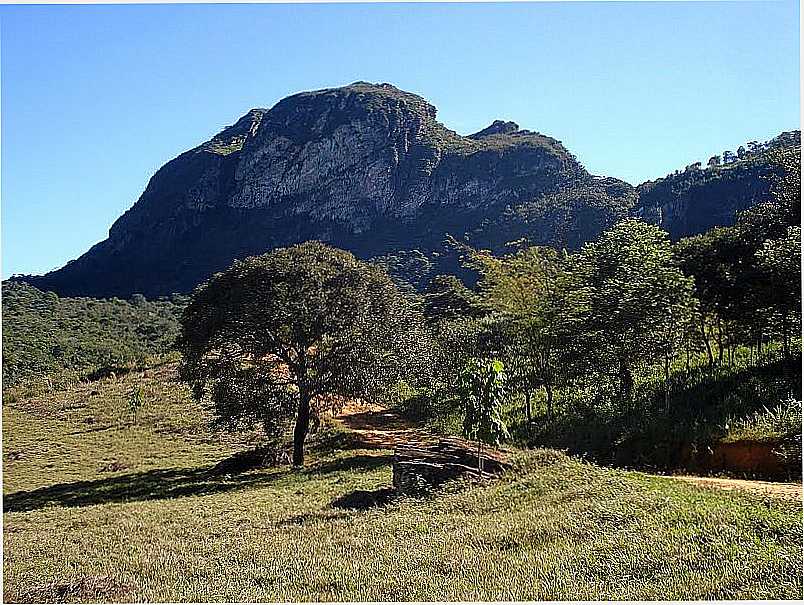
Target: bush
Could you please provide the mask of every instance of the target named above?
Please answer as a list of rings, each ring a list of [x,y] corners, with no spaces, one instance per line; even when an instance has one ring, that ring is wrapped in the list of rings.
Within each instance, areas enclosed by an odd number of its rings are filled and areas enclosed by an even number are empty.
[[[672,377],[668,410],[665,406],[663,379],[659,373],[642,375],[632,405],[624,405],[613,386],[602,384],[595,388],[579,385],[561,392],[562,411],[552,422],[541,416],[530,428],[522,421],[511,426],[515,440],[527,445],[563,449],[601,463],[666,470],[676,469],[682,462],[682,449],[687,448],[701,449],[723,440],[752,439],[776,441],[791,470],[800,465],[801,439],[801,403],[790,398],[801,390],[801,372],[790,368],[800,364],[800,357],[791,364],[773,358],[758,366],[695,368],[689,373],[681,372]],[[522,419],[522,415],[512,409],[512,416]]]
[[[726,434],[722,441],[731,442],[744,440],[777,442],[801,436],[802,418],[802,402],[792,397],[770,408],[765,406],[749,415],[736,420],[732,417],[723,427]]]

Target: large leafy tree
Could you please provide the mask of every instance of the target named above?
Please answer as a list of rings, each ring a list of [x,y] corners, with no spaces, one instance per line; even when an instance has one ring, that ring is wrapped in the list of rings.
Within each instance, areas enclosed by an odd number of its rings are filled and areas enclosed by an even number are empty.
[[[505,359],[510,386],[525,395],[527,418],[531,420],[530,397],[533,390],[544,388],[547,401],[548,415],[552,416],[554,390],[557,384],[570,376],[579,352],[575,346],[575,337],[580,308],[567,269],[567,256],[547,247],[526,247],[506,256],[496,257],[485,251],[474,250],[466,246],[465,264],[479,273],[478,305],[489,313],[490,346],[493,353]]]
[[[440,274],[433,277],[424,292],[424,308],[427,319],[431,322],[461,318],[479,318],[485,314],[484,310],[480,307],[477,295],[464,285],[459,278],[453,275]]]
[[[184,357],[179,371],[199,399],[209,392],[218,421],[230,428],[260,423],[269,431],[279,433],[295,418],[293,434],[293,465],[303,465],[304,443],[312,417],[342,398],[377,398],[390,385],[416,371],[427,349],[420,314],[382,269],[356,259],[352,254],[317,242],[309,242],[235,262],[231,268],[216,275],[197,289],[183,316],[179,348]]]
[[[575,270],[582,280],[581,290],[585,292],[589,302],[584,329],[588,345],[594,349],[602,368],[609,368],[618,379],[623,399],[630,401],[634,384],[633,369],[639,365],[650,364],[662,359],[667,363],[693,320],[697,303],[692,292],[693,280],[683,274],[674,258],[668,234],[658,227],[628,218],[606,232],[596,242],[585,245],[575,259]]]
[[[777,313],[780,318],[784,354],[787,359],[790,355],[790,339],[791,327],[800,323],[801,313],[801,228],[797,226],[790,226],[785,237],[766,240],[756,254],[758,260],[760,274],[765,278],[763,290],[766,296],[765,303]]]

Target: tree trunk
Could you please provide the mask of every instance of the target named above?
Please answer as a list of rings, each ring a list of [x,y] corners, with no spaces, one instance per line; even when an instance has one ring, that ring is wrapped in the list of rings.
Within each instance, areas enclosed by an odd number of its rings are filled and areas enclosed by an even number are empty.
[[[621,362],[619,374],[620,382],[620,388],[621,394],[626,404],[630,407],[633,394],[634,381],[632,373],[629,367],[623,362]]]
[[[665,411],[669,411],[670,407],[670,361],[669,354],[665,352],[664,361],[665,389]]]
[[[705,344],[708,357],[710,371],[713,367],[714,363],[714,358],[713,353],[709,339],[708,335],[705,328],[705,319],[701,317],[701,333]]]
[[[296,467],[303,466],[304,460],[304,442],[309,429],[310,417],[310,395],[304,389],[300,389],[299,394],[299,405],[296,422],[294,430],[293,457],[292,464]]]
[[[730,365],[734,365],[736,361],[737,336],[736,327],[728,334],[729,357],[729,361]]]
[[[685,345],[686,365],[685,363],[686,374],[689,375],[690,371],[690,347],[689,338],[686,339]]]
[[[545,383],[545,387],[547,398],[547,403],[548,419],[551,420],[553,419],[553,390],[551,382]]]
[[[525,394],[526,409],[526,413],[528,425],[532,422],[531,394],[529,390],[530,389],[526,389]]]
[[[717,325],[717,331],[718,353],[718,362],[720,366],[723,362],[723,335],[721,319],[718,316]]]

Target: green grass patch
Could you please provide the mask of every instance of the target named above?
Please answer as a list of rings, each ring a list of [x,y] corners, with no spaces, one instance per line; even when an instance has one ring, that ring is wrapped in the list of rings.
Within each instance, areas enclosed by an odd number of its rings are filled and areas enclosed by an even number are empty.
[[[354,449],[348,434],[331,427],[312,437],[309,466],[299,473],[284,466],[225,475],[215,471],[216,463],[259,442],[258,434],[236,438],[209,431],[207,414],[173,378],[172,364],[50,392],[4,405],[4,596],[6,601],[210,601],[639,599],[794,598],[801,597],[801,508],[796,503],[701,489],[667,479],[597,467],[546,449],[517,454],[518,468],[496,485],[457,484],[429,499],[397,499],[391,495],[391,452]],[[126,416],[126,396],[137,385],[147,394],[136,426]]]
[[[724,426],[725,435],[721,441],[726,442],[746,441],[777,442],[801,437],[802,415],[802,402],[791,398],[770,408],[765,406],[749,415],[739,418],[731,418]]]

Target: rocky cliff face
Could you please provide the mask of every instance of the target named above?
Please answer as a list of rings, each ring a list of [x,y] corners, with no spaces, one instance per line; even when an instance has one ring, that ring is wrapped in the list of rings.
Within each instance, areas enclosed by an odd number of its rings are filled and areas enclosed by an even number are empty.
[[[137,291],[149,296],[189,290],[213,272],[227,267],[234,259],[307,239],[319,239],[370,256],[402,248],[437,248],[447,232],[460,235],[509,206],[591,177],[558,141],[540,134],[521,130],[513,123],[498,123],[470,137],[459,136],[436,121],[436,109],[424,99],[386,84],[356,83],[346,87],[298,94],[284,99],[270,109],[254,109],[210,141],[175,158],[156,173],[137,203],[113,224],[107,239],[61,269],[35,280],[37,286],[66,294],[126,296]]]
[[[420,97],[386,84],[355,83],[345,87],[298,94],[284,99],[270,109],[254,109],[206,143],[171,160],[153,176],[137,203],[112,225],[107,239],[64,267],[41,277],[25,278],[38,287],[65,295],[128,296],[136,292],[150,296],[189,291],[214,272],[226,268],[233,260],[309,239],[317,239],[348,249],[365,258],[411,249],[438,251],[447,233],[460,237],[468,233],[476,244],[498,248],[512,239],[525,236],[534,242],[574,246],[595,237],[619,218],[637,211],[637,190],[622,181],[591,176],[557,140],[501,120],[473,135],[460,136],[437,121],[436,108]]]
[[[719,163],[703,168],[698,164],[693,164],[666,177],[638,185],[639,202],[636,214],[647,221],[656,223],[666,230],[673,239],[703,232],[715,226],[728,226],[734,223],[738,213],[770,198],[773,180],[779,168],[778,156],[788,154],[800,157],[800,131],[789,131],[763,144],[753,142],[746,151],[743,147],[737,154],[729,152],[723,154],[729,161],[721,163],[720,156],[715,156]]]

